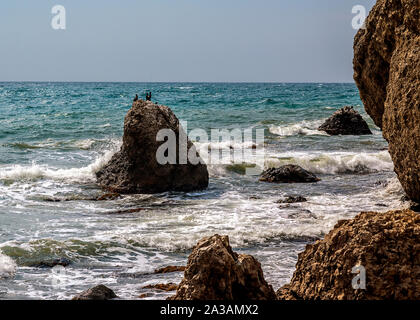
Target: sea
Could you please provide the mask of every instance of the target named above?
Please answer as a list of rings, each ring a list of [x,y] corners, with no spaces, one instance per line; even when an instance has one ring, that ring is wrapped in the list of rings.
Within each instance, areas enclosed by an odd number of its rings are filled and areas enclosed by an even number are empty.
[[[111,287],[121,299],[164,299],[175,293],[142,288],[157,283],[180,283],[183,273],[154,274],[155,269],[171,265],[185,265],[193,247],[201,238],[215,234],[228,235],[235,252],[254,255],[261,263],[265,278],[276,290],[291,280],[300,251],[330,231],[339,220],[352,218],[363,210],[383,212],[401,207],[402,188],[395,175],[387,144],[380,131],[365,112],[356,86],[351,83],[71,83],[0,82],[0,299],[69,299],[84,290],[100,284]],[[322,181],[308,184],[273,184],[258,181],[258,176],[246,174],[247,163],[208,164],[210,180],[208,189],[190,193],[174,192],[128,195],[113,200],[95,201],[105,192],[96,185],[95,175],[121,147],[124,117],[131,106],[134,95],[144,96],[147,90],[152,91],[152,100],[170,107],[179,119],[188,123],[188,131],[202,129],[209,133],[213,130],[263,130],[264,142],[258,142],[264,149],[264,168],[296,164],[316,174]],[[330,136],[316,129],[334,112],[345,105],[352,105],[367,122],[374,135],[356,136]],[[197,146],[213,150],[256,147],[252,141],[194,141]],[[71,264],[66,267],[43,268],[42,262],[66,258]],[[304,196],[308,202],[289,204],[277,203],[286,196]],[[126,210],[143,208],[131,213]]]

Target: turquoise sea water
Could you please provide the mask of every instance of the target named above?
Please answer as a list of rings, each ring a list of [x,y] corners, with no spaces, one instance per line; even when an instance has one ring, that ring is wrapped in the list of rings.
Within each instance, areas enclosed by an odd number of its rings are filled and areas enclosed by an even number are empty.
[[[292,275],[298,254],[306,245],[328,232],[339,219],[352,217],[363,209],[381,211],[400,206],[401,188],[395,177],[386,142],[364,111],[355,84],[321,84],[125,83],[0,83],[0,299],[67,298],[95,284],[107,284],[123,298],[135,298],[146,291],[150,298],[164,298],[169,294],[142,289],[145,285],[162,282],[179,282],[183,274],[154,275],[155,268],[173,264],[184,265],[192,247],[203,235],[228,234],[235,250],[255,255],[260,260],[267,279],[276,289],[287,282]],[[171,107],[180,120],[188,121],[188,129],[265,129],[265,167],[293,163],[317,174],[323,180],[316,184],[273,185],[258,182],[257,177],[242,175],[242,166],[209,165],[210,183],[208,190],[192,193],[167,193],[155,195],[134,195],[107,201],[92,201],[102,192],[95,183],[94,173],[106,163],[121,144],[123,120],[135,94],[142,95],[147,89],[153,92],[153,100]],[[345,105],[353,105],[367,121],[374,134],[367,136],[345,136],[331,137],[315,129],[336,110]],[[36,268],[36,263],[55,258],[67,258],[73,263],[64,270]],[[275,202],[286,195],[303,195],[309,202],[282,206]],[[113,214],[118,209],[145,208],[137,213]],[[229,149],[231,144],[209,144],[212,149],[218,146]],[[252,141],[243,141],[242,147],[251,149]]]

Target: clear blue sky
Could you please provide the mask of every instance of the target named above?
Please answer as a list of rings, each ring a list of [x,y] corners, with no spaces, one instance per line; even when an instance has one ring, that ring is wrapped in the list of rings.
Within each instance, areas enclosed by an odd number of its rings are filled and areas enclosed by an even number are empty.
[[[353,38],[356,32],[351,26],[353,5],[363,4],[369,11],[375,0],[125,0],[0,0],[0,81],[170,81],[299,82],[352,82]],[[53,30],[51,26],[51,8],[57,4],[65,6],[67,13],[67,30]]]

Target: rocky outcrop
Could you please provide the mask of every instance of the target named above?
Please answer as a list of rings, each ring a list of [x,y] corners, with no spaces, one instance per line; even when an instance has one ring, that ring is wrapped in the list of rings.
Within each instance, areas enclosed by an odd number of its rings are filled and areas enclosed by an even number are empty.
[[[271,285],[268,285],[264,278],[260,263],[253,256],[241,254],[239,255],[233,251],[229,244],[229,238],[226,236],[215,235],[201,240],[200,240],[193,250],[189,257],[186,271],[183,279],[178,288],[175,296],[170,299],[175,300],[274,300],[276,297]]]
[[[188,140],[177,118],[169,107],[157,105],[149,101],[138,100],[134,102],[132,107],[128,112],[125,118],[123,144],[120,151],[113,156],[110,162],[106,165],[96,174],[99,184],[104,188],[112,192],[123,193],[155,193],[169,191],[191,191],[207,188],[209,178],[207,168],[203,161],[198,155],[192,142]],[[163,141],[157,141],[157,135],[162,129],[166,129],[165,134],[173,134],[172,145],[165,136],[161,136]],[[170,163],[162,164],[161,157],[169,159]],[[191,163],[191,155],[197,162]]]
[[[277,294],[279,299],[301,299],[316,300],[323,299],[356,300],[393,299],[402,300],[406,299],[415,300],[420,299],[420,215],[410,210],[401,210],[384,213],[364,212],[352,219],[340,221],[325,238],[307,246],[305,251],[299,254],[296,270],[290,283],[279,290]],[[356,266],[363,266],[366,271],[366,289],[353,289],[353,280],[358,274],[352,269]],[[355,284],[362,285],[358,280]]]
[[[301,183],[316,182],[321,180],[314,175],[314,174],[307,171],[299,166],[295,165],[287,165],[277,168],[270,168],[264,171],[261,175],[259,180],[261,181],[275,183]]]
[[[117,298],[117,296],[114,292],[114,291],[110,289],[103,285],[99,285],[95,287],[87,290],[75,296],[72,300],[108,300],[112,299]]]
[[[378,0],[366,20],[366,29],[360,29],[355,38],[354,45],[354,78],[359,89],[360,95],[367,112],[378,126],[382,128],[384,138],[389,142],[389,150],[395,166],[395,170],[402,185],[408,196],[416,202],[420,202],[420,57],[420,2],[413,0]]]
[[[367,124],[360,114],[351,106],[346,106],[337,111],[321,125],[318,129],[320,131],[324,131],[330,135],[363,135],[372,134],[372,133]]]

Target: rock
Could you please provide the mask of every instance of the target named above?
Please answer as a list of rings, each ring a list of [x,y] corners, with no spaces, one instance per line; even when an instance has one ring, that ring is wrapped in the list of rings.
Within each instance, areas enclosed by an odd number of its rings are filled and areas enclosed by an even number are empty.
[[[117,193],[106,193],[100,196],[96,199],[97,201],[114,200],[115,200],[121,197],[121,195]]]
[[[209,179],[207,167],[199,156],[192,142],[188,140],[186,146],[190,155],[195,155],[200,162],[196,165],[191,163],[181,164],[179,160],[179,155],[186,156],[184,152],[178,152],[179,146],[179,135],[184,136],[186,132],[179,128],[179,121],[169,107],[157,105],[149,101],[138,100],[133,103],[125,118],[123,144],[120,151],[113,156],[109,163],[96,173],[98,183],[104,188],[112,192],[125,194],[136,193],[155,193],[169,191],[191,191],[207,188]],[[170,152],[164,154],[175,157],[176,164],[158,164],[157,155],[158,148],[166,142],[156,141],[158,132],[163,129],[172,130],[176,138],[176,149],[174,153]]]
[[[56,266],[61,266],[66,267],[72,263],[69,259],[65,258],[58,258],[58,259],[42,261],[38,263],[29,266],[32,266],[30,267],[43,268],[52,268]]]
[[[184,272],[186,268],[185,266],[166,266],[168,267],[159,268],[161,269],[156,269],[154,273],[157,274],[169,273],[176,272]]]
[[[173,291],[177,290],[178,286],[177,284],[173,283],[168,283],[166,284],[162,284],[148,285],[143,287],[143,289],[155,289],[170,292],[168,291]]]
[[[372,134],[372,133],[367,124],[360,114],[350,106],[345,106],[336,112],[321,125],[318,129],[320,131],[324,131],[330,135],[363,135]]]
[[[114,215],[121,214],[123,214],[135,213],[140,212],[146,210],[146,208],[134,208],[130,209],[125,209],[123,210],[109,211],[104,214]]]
[[[289,196],[284,199],[282,199],[275,202],[281,204],[285,203],[289,204],[292,203],[296,203],[307,202],[307,199],[301,196]]]
[[[399,210],[383,213],[363,212],[353,219],[339,221],[334,228],[325,238],[307,246],[304,252],[299,254],[296,270],[290,283],[277,291],[278,299],[333,300],[361,300],[392,299],[401,300],[405,299],[416,300],[420,299],[420,215],[410,210]],[[366,290],[360,289],[353,289],[352,280],[357,274],[352,272],[353,267],[362,265],[366,271]]]
[[[110,289],[103,285],[99,285],[95,287],[87,290],[75,296],[72,300],[108,300],[112,299],[117,298],[117,296],[114,292],[114,291]]]
[[[378,0],[366,20],[366,29],[360,29],[355,37],[354,46],[354,78],[359,89],[360,95],[367,112],[378,126],[382,128],[384,138],[389,142],[389,149],[397,175],[406,193],[412,200],[420,202],[420,61],[420,2],[411,0]]]
[[[277,168],[270,168],[266,170],[262,173],[260,177],[260,181],[278,183],[299,183],[316,182],[321,180],[315,176],[315,175],[296,165],[287,165]]]
[[[272,286],[267,284],[264,278],[260,263],[253,256],[241,254],[239,255],[233,251],[229,244],[229,238],[226,236],[215,235],[200,240],[193,250],[188,260],[187,268],[183,279],[178,288],[176,295],[170,298],[172,300],[273,300],[276,298]]]

